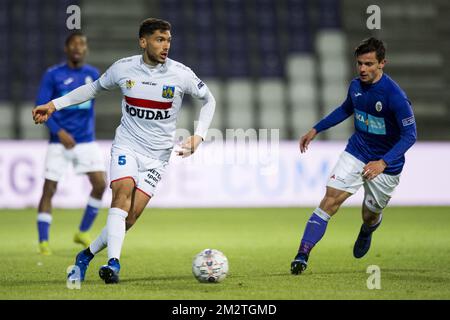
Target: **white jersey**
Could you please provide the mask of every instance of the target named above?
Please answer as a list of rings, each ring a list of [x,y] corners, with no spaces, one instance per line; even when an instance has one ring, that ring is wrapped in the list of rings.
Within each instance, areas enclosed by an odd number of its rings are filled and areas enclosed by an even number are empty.
[[[122,104],[122,116],[120,125],[117,129],[113,145],[125,145],[140,153],[147,155],[156,159],[168,160],[174,145],[177,118],[182,104],[182,100],[185,93],[189,94],[196,98],[202,99],[210,94],[207,87],[194,73],[191,69],[176,61],[169,59],[163,64],[159,64],[153,68],[144,63],[142,55],[138,55],[121,59],[114,63],[98,80],[102,88],[109,90],[120,87],[123,95]],[[204,138],[205,132],[195,132]]]

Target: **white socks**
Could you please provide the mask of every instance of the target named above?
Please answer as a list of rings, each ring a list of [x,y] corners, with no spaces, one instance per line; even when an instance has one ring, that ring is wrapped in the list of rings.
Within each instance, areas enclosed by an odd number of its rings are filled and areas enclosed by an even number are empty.
[[[89,247],[92,254],[94,254],[94,255],[101,251],[105,248],[107,247],[107,227],[104,227],[101,232],[99,236],[91,243]]]
[[[106,225],[107,233],[108,259],[108,260],[112,258],[120,259],[120,255],[125,235],[126,227],[125,220],[128,215],[127,211],[117,208],[111,208],[110,207]]]

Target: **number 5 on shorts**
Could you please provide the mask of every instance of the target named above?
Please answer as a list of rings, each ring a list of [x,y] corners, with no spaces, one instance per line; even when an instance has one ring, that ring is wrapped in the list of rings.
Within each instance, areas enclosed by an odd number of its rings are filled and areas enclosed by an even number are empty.
[[[118,158],[118,164],[121,165],[125,165],[126,163],[126,156],[124,155],[120,155]]]

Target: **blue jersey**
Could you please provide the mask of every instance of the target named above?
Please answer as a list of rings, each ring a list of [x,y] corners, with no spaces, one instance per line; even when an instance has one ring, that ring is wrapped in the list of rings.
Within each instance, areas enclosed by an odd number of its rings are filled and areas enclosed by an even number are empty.
[[[405,162],[404,153],[415,143],[417,135],[415,120],[411,104],[403,90],[388,75],[383,74],[380,80],[372,84],[364,84],[357,78],[351,82],[346,99],[343,104],[313,127],[319,132],[325,130],[341,122],[350,116],[354,115],[355,132],[350,138],[345,150],[365,163],[382,159],[386,162],[387,166],[384,173],[394,175],[401,173]]]
[[[87,83],[95,81],[99,78],[99,72],[95,67],[88,65],[84,65],[79,68],[70,68],[66,62],[49,68],[43,77],[36,102],[36,105],[40,105],[45,104],[54,99],[58,98]],[[62,128],[72,135],[76,143],[95,141],[95,124],[94,99],[83,103],[66,108],[53,113],[46,123],[50,133],[50,143],[60,143],[57,133]]]

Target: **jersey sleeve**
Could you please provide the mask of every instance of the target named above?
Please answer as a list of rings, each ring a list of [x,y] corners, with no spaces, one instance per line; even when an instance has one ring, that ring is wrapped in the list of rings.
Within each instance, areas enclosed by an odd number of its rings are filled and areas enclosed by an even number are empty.
[[[101,87],[107,90],[112,90],[118,87],[117,78],[118,66],[117,62],[112,65],[103,73],[99,79],[99,83]]]
[[[350,95],[350,88],[349,90],[346,99],[343,103],[328,115],[316,124],[313,128],[316,129],[317,133],[328,129],[340,123],[346,119],[353,114],[354,110],[352,101]]]
[[[40,85],[38,92],[38,94],[35,101],[36,105],[40,105],[45,104],[52,100],[52,99],[54,95],[54,83],[52,73],[47,71],[43,76]]]
[[[416,142],[417,138],[417,131],[414,114],[410,103],[406,97],[398,94],[391,98],[390,105],[391,109],[394,111],[395,119],[400,130],[400,140],[394,145],[392,149],[387,152],[382,159],[386,162],[387,166],[395,160],[403,156],[410,147]]]
[[[96,68],[94,68],[92,72],[92,76],[94,81],[99,79],[100,77],[100,73],[98,69]]]
[[[40,85],[39,89],[38,94],[35,101],[36,105],[42,105],[47,103],[53,99],[54,93],[54,84],[53,77],[51,72],[47,71],[43,76]],[[54,118],[55,117],[50,117],[45,123],[51,133],[56,134],[62,128],[58,123]]]
[[[204,98],[208,95],[209,91],[205,83],[197,77],[195,73],[190,69],[188,69],[184,76],[184,86],[185,84],[184,92],[194,97],[194,98],[198,98],[200,99]]]

